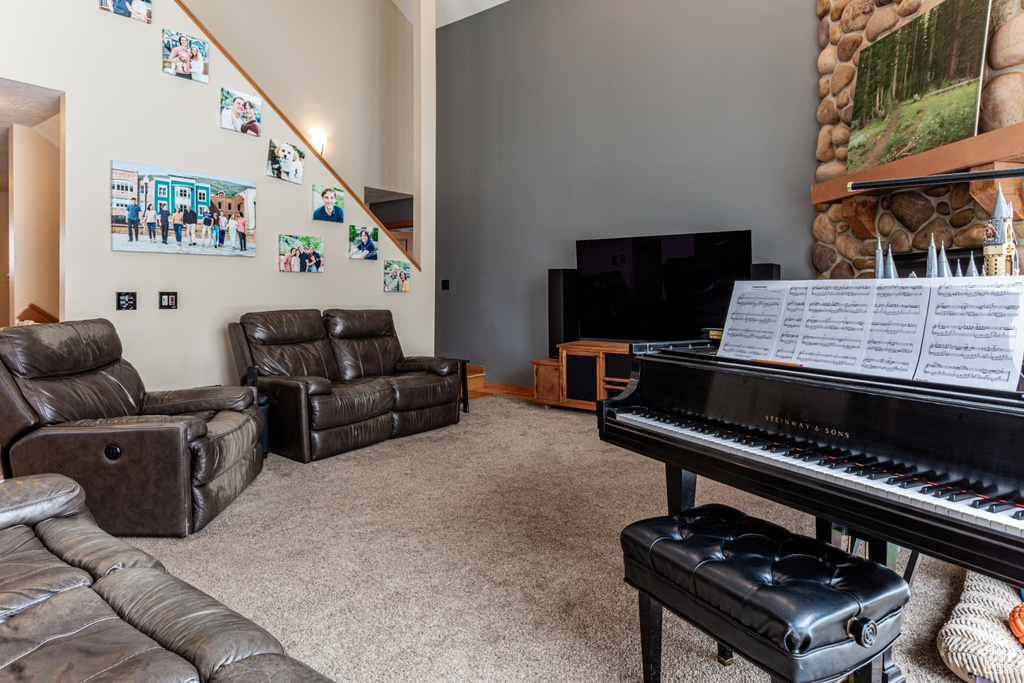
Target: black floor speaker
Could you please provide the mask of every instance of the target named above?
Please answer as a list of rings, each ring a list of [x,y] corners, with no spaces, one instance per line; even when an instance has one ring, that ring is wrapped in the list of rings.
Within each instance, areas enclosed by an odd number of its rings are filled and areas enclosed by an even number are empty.
[[[548,280],[548,311],[549,357],[558,357],[558,344],[579,340],[579,314],[578,310],[579,278],[577,269],[550,269]]]
[[[775,263],[756,263],[751,264],[750,277],[751,280],[780,280],[780,265]]]

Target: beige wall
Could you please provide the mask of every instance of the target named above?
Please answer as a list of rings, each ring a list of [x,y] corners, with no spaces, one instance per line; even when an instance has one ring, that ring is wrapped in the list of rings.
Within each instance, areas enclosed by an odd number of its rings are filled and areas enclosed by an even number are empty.
[[[31,303],[54,316],[60,316],[59,266],[60,262],[60,150],[50,141],[30,127],[15,125],[10,128],[10,184],[9,191],[10,217],[11,309],[8,316],[15,316]]]
[[[269,137],[292,140],[294,136],[274,113],[265,107],[262,137],[243,136],[217,127],[220,86],[253,92],[242,76],[214,49],[210,57],[210,84],[192,83],[163,74],[160,69],[161,27],[195,34],[199,31],[173,1],[155,3],[153,24],[146,25],[98,10],[95,3],[67,3],[59,21],[45,22],[25,3],[0,4],[0,24],[12,28],[0,43],[3,77],[65,91],[64,203],[66,218],[65,314],[68,319],[107,317],[118,327],[126,356],[140,371],[150,390],[234,381],[225,325],[245,311],[301,307],[391,308],[405,352],[411,356],[433,352],[433,230],[423,231],[417,238],[429,241],[420,272],[414,270],[410,294],[384,294],[382,282],[383,260],[402,256],[387,240],[381,240],[381,262],[346,262],[347,232],[311,220],[311,183],[332,184],[331,175],[310,157],[301,187],[264,175]],[[345,16],[317,15],[308,4],[249,3],[242,23],[234,6],[230,17],[273,67],[274,78],[261,84],[300,128],[324,126],[334,145],[349,135],[360,142],[336,168],[352,186],[390,176],[384,165],[392,146],[387,105],[390,84],[371,67],[386,51],[395,27],[380,18],[390,1],[356,3],[366,9]],[[256,259],[112,252],[109,225],[111,159],[253,180],[257,183]],[[276,238],[281,233],[325,236],[326,273],[314,275],[277,273]],[[305,105],[326,90],[344,94],[333,109],[314,116]],[[115,291],[138,291],[139,311],[114,311]],[[157,310],[158,291],[178,291],[178,311]],[[369,225],[371,220],[352,204],[345,204],[346,224]],[[294,28],[300,26],[325,28],[332,38],[316,41]],[[277,49],[281,25],[292,27],[289,49]],[[303,47],[310,44],[327,49],[327,57],[313,61]],[[200,21],[204,18],[205,1],[194,3]],[[376,46],[368,55],[360,52],[364,40]],[[300,6],[309,16],[295,17]],[[308,96],[292,101],[293,93]]]
[[[9,265],[8,196],[8,192],[0,192],[0,263],[2,267],[0,271],[0,326],[9,324],[11,317],[10,308]]]
[[[413,33],[411,24],[391,0],[309,0],[296,4],[262,3],[272,8],[245,12],[243,21],[237,4],[218,0],[186,0],[186,4],[303,133],[319,127],[329,137],[325,158],[361,196],[365,186],[412,193],[412,51]],[[281,32],[286,26],[289,32],[286,39]],[[295,15],[301,11],[303,22]]]

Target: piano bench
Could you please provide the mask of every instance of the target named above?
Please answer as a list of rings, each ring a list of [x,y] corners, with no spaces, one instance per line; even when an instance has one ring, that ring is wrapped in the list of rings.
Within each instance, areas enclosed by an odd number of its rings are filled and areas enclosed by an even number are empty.
[[[890,647],[899,636],[902,611],[909,598],[909,587],[902,577],[887,568],[814,539],[793,534],[783,528],[720,504],[694,507],[678,515],[643,520],[630,525],[621,533],[626,582],[639,591],[644,683],[660,683],[661,616],[662,605],[719,642],[719,661],[731,662],[731,649],[771,675],[773,683],[804,683],[832,681],[864,668],[854,680],[870,680],[868,673],[883,668],[883,677],[890,681],[904,680],[891,660]]]

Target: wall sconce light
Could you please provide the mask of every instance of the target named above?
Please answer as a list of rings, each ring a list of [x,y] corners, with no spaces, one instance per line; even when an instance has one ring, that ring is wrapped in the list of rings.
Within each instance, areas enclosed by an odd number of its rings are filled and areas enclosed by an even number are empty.
[[[326,134],[319,130],[315,130],[311,132],[311,137],[312,145],[321,156],[324,154],[327,138]]]

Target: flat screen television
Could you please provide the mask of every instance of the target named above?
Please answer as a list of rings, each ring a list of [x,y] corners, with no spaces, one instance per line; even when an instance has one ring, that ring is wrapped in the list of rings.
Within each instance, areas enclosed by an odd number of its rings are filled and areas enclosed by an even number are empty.
[[[581,240],[576,242],[579,295],[580,339],[628,341],[669,341],[701,338],[701,328],[724,326],[734,282],[749,279],[751,263],[751,231],[735,231]]]

